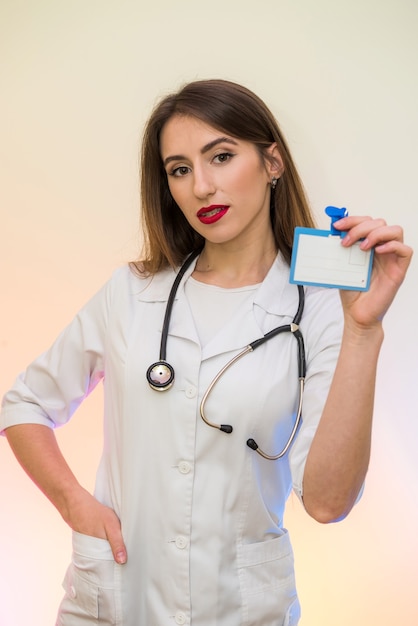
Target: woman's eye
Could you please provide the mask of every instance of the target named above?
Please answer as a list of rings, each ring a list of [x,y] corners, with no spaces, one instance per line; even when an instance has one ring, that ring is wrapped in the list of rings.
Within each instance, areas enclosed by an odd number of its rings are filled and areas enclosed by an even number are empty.
[[[189,173],[190,169],[186,166],[180,166],[175,168],[168,174],[175,177],[181,177]]]
[[[214,157],[214,161],[217,163],[223,163],[227,161],[234,156],[233,154],[226,152],[225,153],[221,153],[217,155]]]

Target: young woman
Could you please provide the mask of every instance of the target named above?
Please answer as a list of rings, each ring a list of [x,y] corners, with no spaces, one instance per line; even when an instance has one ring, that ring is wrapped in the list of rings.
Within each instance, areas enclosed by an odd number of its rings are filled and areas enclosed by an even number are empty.
[[[196,81],[160,102],[152,114],[145,131],[142,159],[142,211],[146,245],[141,260],[119,270],[85,307],[46,353],[32,363],[4,398],[0,424],[21,464],[73,529],[73,559],[64,581],[65,594],[57,620],[58,626],[190,624],[194,626],[296,625],[301,614],[295,588],[292,551],[283,522],[284,503],[293,487],[309,515],[323,523],[346,517],[358,497],[368,467],[376,365],[383,338],[382,319],[404,277],[413,251],[403,243],[402,228],[368,217],[346,217],[335,225],[347,233],[341,244],[348,247],[362,239],[361,248],[376,250],[369,292],[343,292],[314,288],[303,289],[288,283],[294,226],[314,226],[295,166],[277,123],[263,102],[244,87],[223,80]],[[99,382],[103,381],[105,442],[94,497],[77,482],[56,444],[53,428],[67,422],[74,410]]]

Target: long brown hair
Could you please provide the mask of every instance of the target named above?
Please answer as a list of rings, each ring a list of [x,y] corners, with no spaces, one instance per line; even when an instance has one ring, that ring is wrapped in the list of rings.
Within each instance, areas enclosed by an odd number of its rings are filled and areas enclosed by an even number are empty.
[[[189,253],[204,245],[204,239],[192,229],[170,193],[160,151],[160,135],[164,126],[173,115],[191,116],[235,138],[253,143],[263,158],[267,158],[266,149],[275,142],[283,162],[284,170],[271,197],[271,219],[276,245],[288,263],[290,263],[294,230],[296,226],[314,227],[314,221],[303,187],[285,140],[273,115],[261,99],[245,87],[229,81],[215,79],[196,81],[188,84],[176,93],[166,96],[154,109],[144,131],[141,165],[141,185],[142,223],[144,238],[144,248],[142,261],[132,264],[138,271],[153,274],[169,266],[178,267]]]

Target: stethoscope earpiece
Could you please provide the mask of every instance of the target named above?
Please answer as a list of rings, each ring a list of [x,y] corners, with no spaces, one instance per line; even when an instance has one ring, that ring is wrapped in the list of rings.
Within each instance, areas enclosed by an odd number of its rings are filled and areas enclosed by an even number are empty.
[[[148,368],[146,376],[149,384],[152,389],[159,391],[164,391],[169,389],[172,385],[174,381],[174,370],[171,365],[164,361],[160,360],[160,361],[154,363]]]

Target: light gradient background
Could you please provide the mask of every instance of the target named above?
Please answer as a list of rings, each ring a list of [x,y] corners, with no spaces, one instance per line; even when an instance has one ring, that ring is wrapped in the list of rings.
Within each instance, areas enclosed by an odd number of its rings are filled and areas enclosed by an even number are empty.
[[[184,82],[198,78],[221,77],[242,82],[263,97],[281,121],[321,226],[326,226],[322,209],[329,204],[346,206],[351,213],[379,215],[405,226],[408,242],[417,249],[418,43],[418,6],[415,0],[269,0],[155,1],[108,0],[0,0],[0,157],[1,161],[0,208],[0,392],[2,396],[25,365],[48,346],[76,312],[118,266],[135,256],[138,250],[137,152],[143,125],[155,100]],[[299,589],[303,608],[302,626],[388,626],[418,623],[418,553],[417,298],[416,262],[385,322],[386,338],[379,366],[372,461],[363,500],[343,523],[323,527],[309,519],[295,499],[290,499],[286,522],[293,536]],[[32,485],[1,439],[0,448],[0,626],[52,626],[62,593],[61,582],[70,557],[70,532],[48,501]],[[101,396],[97,391],[58,435],[62,448],[80,481],[91,490],[101,445]]]

